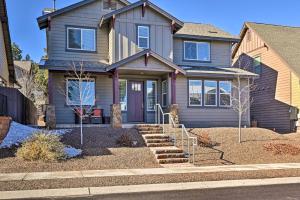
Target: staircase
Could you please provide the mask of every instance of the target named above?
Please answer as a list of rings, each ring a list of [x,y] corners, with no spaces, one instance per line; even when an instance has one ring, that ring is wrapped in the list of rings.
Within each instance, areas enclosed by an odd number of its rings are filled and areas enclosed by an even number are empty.
[[[137,128],[139,132],[142,136],[146,144],[151,150],[155,155],[156,158],[159,164],[168,164],[183,163],[187,163],[189,160],[185,155],[183,151],[175,146],[173,141],[171,137],[165,134],[163,134],[163,129],[158,125],[150,125],[147,124],[143,125],[137,125]]]

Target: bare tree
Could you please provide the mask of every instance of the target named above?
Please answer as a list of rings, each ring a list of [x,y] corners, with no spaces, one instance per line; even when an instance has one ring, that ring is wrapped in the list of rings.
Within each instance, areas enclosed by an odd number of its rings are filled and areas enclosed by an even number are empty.
[[[35,76],[32,70],[28,71],[21,69],[18,70],[17,78],[18,82],[21,86],[21,88],[19,89],[21,93],[32,101],[34,101],[35,100],[34,93],[36,87],[35,82]]]
[[[64,81],[66,81],[66,88],[59,88],[60,93],[66,97],[67,104],[74,112],[78,116],[80,121],[80,125],[81,145],[83,145],[83,118],[92,111],[95,103],[95,98],[94,94],[95,90],[94,85],[94,81],[91,77],[90,74],[85,71],[83,62],[80,62],[78,68],[74,61],[72,64],[72,70],[68,72],[68,78]]]

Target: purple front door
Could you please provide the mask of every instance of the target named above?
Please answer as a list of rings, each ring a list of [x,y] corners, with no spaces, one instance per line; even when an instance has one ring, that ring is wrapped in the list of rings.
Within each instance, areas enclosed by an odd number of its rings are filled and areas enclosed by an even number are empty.
[[[143,86],[143,82],[141,81],[129,81],[128,88],[128,108],[127,112],[128,118],[128,122],[143,122],[144,120],[144,116],[143,105],[144,100],[143,96],[144,96],[143,90],[144,92]]]

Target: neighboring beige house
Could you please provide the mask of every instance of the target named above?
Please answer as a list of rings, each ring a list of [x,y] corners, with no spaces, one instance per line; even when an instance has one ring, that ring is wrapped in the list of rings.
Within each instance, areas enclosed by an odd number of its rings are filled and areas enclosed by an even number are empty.
[[[13,60],[11,48],[11,43],[9,30],[7,13],[5,0],[0,0],[0,85],[5,86],[13,87],[13,86],[15,82],[15,78]]]
[[[283,133],[295,131],[298,124],[298,110],[300,107],[300,46],[300,27],[294,27],[269,24],[246,22],[243,27],[240,34],[241,39],[240,43],[236,46],[233,52],[232,57],[236,65],[242,62],[242,66],[251,71],[260,75],[259,79],[255,80],[255,89],[251,94],[253,101],[251,109],[251,118],[257,121],[259,127],[272,129]]]
[[[159,104],[166,110],[170,108],[178,108],[179,121],[189,127],[228,126],[236,126],[238,122],[238,116],[231,106],[232,88],[237,76],[242,77],[242,84],[248,84],[248,79],[252,78],[255,74],[231,67],[231,51],[234,44],[240,39],[212,25],[196,23],[185,23],[165,11],[150,1],[144,0],[131,3],[125,0],[85,0],[80,2],[44,15],[37,19],[40,29],[46,29],[47,43],[47,59],[41,61],[40,67],[49,70],[49,103],[55,106],[56,122],[60,124],[75,124],[74,112],[68,107],[79,105],[78,96],[74,95],[71,91],[79,92],[71,84],[77,81],[68,74],[73,63],[78,67],[82,61],[85,70],[93,75],[86,85],[93,88],[92,97],[83,103],[103,109],[104,118],[118,119],[118,113],[122,113],[122,123],[153,123],[155,118],[155,104]],[[243,115],[243,125],[250,125],[250,115],[249,111]],[[121,112],[114,112],[111,116],[111,107],[112,103],[116,107],[120,106]],[[64,88],[64,94],[58,91],[58,88]]]

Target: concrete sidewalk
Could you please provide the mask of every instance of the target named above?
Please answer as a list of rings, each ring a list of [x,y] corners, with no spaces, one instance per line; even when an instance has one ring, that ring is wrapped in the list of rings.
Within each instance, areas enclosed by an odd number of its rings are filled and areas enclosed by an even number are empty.
[[[218,172],[258,171],[258,170],[291,169],[300,169],[300,163],[279,163],[275,164],[263,164],[241,165],[213,166],[199,167],[165,168],[155,168],[133,169],[122,169],[100,170],[74,171],[45,172],[21,173],[0,173],[0,181],[19,181],[42,180],[65,179],[76,178],[96,178],[101,177],[124,176],[132,176],[153,175],[174,174],[195,173]]]
[[[123,194],[134,193],[152,192],[173,191],[196,190],[222,188],[244,187],[257,186],[275,185],[294,184],[300,184],[300,177],[290,177],[286,178],[257,179],[232,180],[220,181],[193,182],[181,183],[154,184],[135,185],[121,186],[97,187],[70,188],[58,189],[32,190],[10,191],[4,191],[0,192],[0,199],[24,199],[43,198],[76,197],[85,197],[99,195]]]

